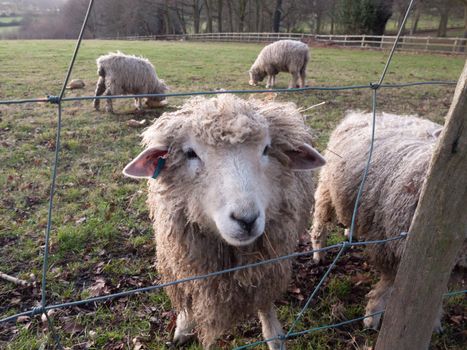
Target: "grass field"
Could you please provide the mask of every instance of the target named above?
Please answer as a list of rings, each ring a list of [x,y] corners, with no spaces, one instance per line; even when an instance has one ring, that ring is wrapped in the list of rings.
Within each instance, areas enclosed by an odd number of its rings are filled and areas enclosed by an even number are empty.
[[[23,19],[22,18],[21,16],[14,16],[12,17],[0,17],[0,23],[9,24],[15,22],[19,22]]]
[[[417,30],[424,32],[418,35],[423,35],[423,33],[427,36],[436,36],[439,23],[439,16],[435,16],[427,14],[423,14],[420,18],[417,25]],[[462,17],[458,17],[450,16],[448,23],[447,28],[461,28],[458,32],[463,33],[463,27],[464,23]],[[398,29],[398,20],[394,15],[388,22],[385,29],[387,34],[390,33],[397,33]],[[407,21],[406,30],[410,30],[414,20],[414,16],[410,16]],[[452,37],[457,35],[454,35],[452,30],[448,30],[448,36]],[[433,32],[425,33],[428,31],[432,31]],[[462,37],[462,34],[461,35],[458,37]]]
[[[54,212],[47,294],[49,303],[58,303],[150,285],[159,281],[154,261],[155,251],[145,198],[146,184],[123,178],[121,171],[126,163],[141,150],[139,145],[141,129],[128,127],[129,119],[155,119],[164,111],[151,110],[136,114],[131,100],[114,101],[115,116],[94,111],[89,100],[64,103],[61,155]],[[0,206],[0,271],[28,280],[40,279],[52,161],[55,148],[55,126],[58,110],[53,104],[0,105],[0,187],[2,191]],[[84,41],[71,77],[86,81],[85,89],[67,93],[68,96],[93,94],[96,75],[95,59],[102,54],[116,50],[148,57],[155,65],[159,76],[167,81],[173,92],[225,89],[249,89],[247,71],[262,46],[254,44],[221,44],[213,43]],[[152,292],[98,304],[59,310],[54,313],[55,324],[64,345],[71,349],[134,349],[140,344],[146,349],[165,349],[174,327],[174,313],[164,292]],[[58,94],[74,47],[72,41],[0,41],[0,99],[19,99]],[[298,325],[299,330],[360,316],[364,313],[365,296],[377,276],[366,263],[361,250],[354,250],[342,259]],[[387,56],[387,52],[313,48],[308,69],[308,85],[327,86],[365,84],[378,81]],[[316,144],[320,151],[324,149],[330,132],[348,108],[367,110],[371,109],[371,90],[356,90],[343,92],[314,92],[279,94],[277,100],[294,102],[304,108],[325,101],[325,105],[306,112],[309,125],[315,130]],[[418,114],[441,123],[448,110],[454,90],[454,86],[427,86],[402,89],[388,89],[378,91],[378,109],[389,112]],[[461,57],[396,53],[386,79],[386,83],[457,79],[465,60]],[[362,349],[373,344],[377,334],[357,324],[316,333],[289,341],[289,349]],[[297,274],[289,293],[277,304],[280,318],[287,329],[326,267],[314,265],[310,259],[300,259],[294,263]],[[48,341],[46,325],[37,318],[23,318],[15,324],[0,325],[0,349],[45,349]],[[462,295],[445,301],[444,334],[434,336],[432,349],[462,349],[465,344],[466,300]],[[39,287],[19,287],[0,279],[0,318],[35,306],[39,299]],[[219,346],[225,349],[259,339],[261,331],[257,322],[253,321],[240,326],[236,333],[219,340]],[[173,110],[183,103],[184,98],[170,98],[168,110]],[[278,87],[287,87],[288,75],[280,74],[277,80]],[[196,342],[188,349],[200,349]],[[307,244],[299,249],[311,249]]]

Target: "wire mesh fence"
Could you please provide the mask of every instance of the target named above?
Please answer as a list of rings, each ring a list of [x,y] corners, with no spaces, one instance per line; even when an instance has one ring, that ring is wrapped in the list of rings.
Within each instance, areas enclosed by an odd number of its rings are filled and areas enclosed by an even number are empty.
[[[391,241],[405,239],[408,235],[404,233],[396,234],[390,238],[381,240],[358,242],[353,241],[356,219],[361,196],[364,190],[366,178],[371,165],[371,160],[375,138],[375,125],[378,90],[388,88],[403,88],[411,86],[432,85],[455,85],[454,81],[439,81],[417,82],[398,84],[383,84],[401,33],[398,33],[378,82],[361,85],[326,87],[319,86],[288,89],[202,91],[161,94],[151,94],[108,96],[97,96],[65,97],[65,89],[68,83],[82,40],[84,31],[95,0],[90,0],[77,42],[61,89],[58,95],[45,98],[36,98],[0,101],[0,105],[6,105],[45,102],[57,105],[57,116],[55,148],[51,179],[43,262],[41,285],[41,295],[40,306],[31,309],[17,314],[0,319],[0,324],[17,320],[21,316],[45,315],[55,343],[59,350],[63,348],[48,311],[100,302],[117,298],[160,289],[166,287],[212,277],[267,264],[272,264],[287,259],[293,259],[298,257],[311,255],[315,252],[320,251],[338,250],[337,254],[306,301],[285,335],[279,335],[273,338],[246,344],[235,349],[243,349],[253,347],[276,339],[285,340],[325,329],[337,327],[362,320],[367,317],[372,317],[385,311],[381,310],[374,314],[348,320],[338,323],[325,325],[300,331],[294,331],[299,321],[343,254],[351,247],[381,244]],[[71,101],[98,99],[125,99],[139,97],[154,97],[158,96],[171,97],[179,97],[199,95],[266,93],[270,92],[287,93],[315,91],[338,91],[366,89],[371,91],[373,120],[369,153],[353,210],[352,221],[347,241],[320,249],[286,255],[267,260],[262,260],[255,263],[189,277],[167,283],[154,285],[80,300],[57,304],[48,304],[47,299],[47,280],[46,276],[49,269],[49,261],[50,239],[54,206],[54,197],[56,190],[57,168],[60,158],[60,149],[62,118],[62,104]],[[466,290],[445,294],[451,296],[466,293]],[[403,22],[406,21],[414,0],[409,5]]]

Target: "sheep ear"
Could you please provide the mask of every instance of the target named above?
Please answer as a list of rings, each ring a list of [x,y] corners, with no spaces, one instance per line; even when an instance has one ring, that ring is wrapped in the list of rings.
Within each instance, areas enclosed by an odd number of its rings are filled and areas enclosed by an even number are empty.
[[[167,149],[163,147],[152,147],[143,151],[124,168],[123,173],[126,176],[134,178],[153,178],[157,167],[160,173],[162,165],[160,161],[166,158],[168,153]]]
[[[290,168],[294,170],[309,170],[317,168],[323,166],[326,162],[319,152],[309,145],[305,143],[297,150],[291,151],[287,151],[286,153],[290,160]]]

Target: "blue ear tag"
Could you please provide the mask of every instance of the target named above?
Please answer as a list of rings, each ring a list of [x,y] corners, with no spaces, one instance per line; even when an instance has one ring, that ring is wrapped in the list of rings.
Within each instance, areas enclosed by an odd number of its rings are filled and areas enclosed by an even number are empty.
[[[157,165],[152,177],[154,179],[156,179],[162,170],[164,166],[166,159],[165,157],[159,157],[158,160]]]

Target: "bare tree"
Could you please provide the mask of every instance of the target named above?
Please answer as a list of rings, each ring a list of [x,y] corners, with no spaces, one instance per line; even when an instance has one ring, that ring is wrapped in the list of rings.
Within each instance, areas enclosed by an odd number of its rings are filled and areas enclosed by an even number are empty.
[[[206,9],[207,23],[207,32],[212,33],[213,31],[213,26],[212,5],[212,0],[204,0],[204,4]]]
[[[419,20],[421,15],[423,3],[421,0],[420,2],[416,2],[414,5],[414,15],[413,20],[410,31],[410,35],[414,35],[416,33]]]
[[[223,0],[218,0],[217,11],[218,15],[217,16],[218,32],[222,32],[223,26],[222,28],[223,15],[222,17],[223,11]]]
[[[282,11],[282,0],[276,0],[274,14],[273,22],[273,26],[272,28],[273,32],[278,32],[280,31],[280,27]]]
[[[201,5],[200,0],[194,0],[192,1],[193,17],[193,25],[194,33],[199,33],[200,31],[200,21]]]
[[[233,8],[231,0],[227,0],[228,13],[229,23],[229,30],[230,32],[234,32],[234,21]]]
[[[238,0],[238,13],[237,11],[238,19],[238,30],[239,32],[243,32],[244,30],[246,15],[247,17],[248,12],[247,10],[248,0]]]

